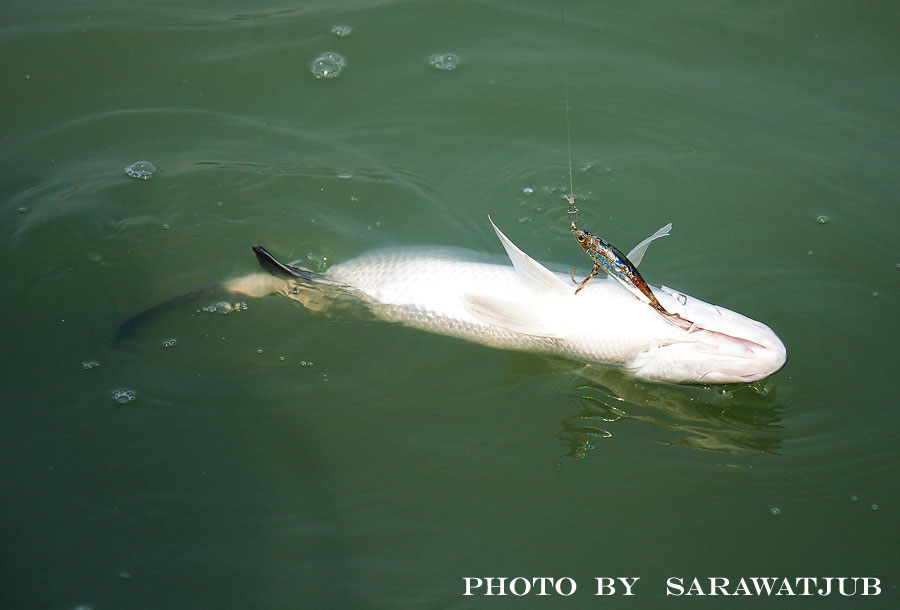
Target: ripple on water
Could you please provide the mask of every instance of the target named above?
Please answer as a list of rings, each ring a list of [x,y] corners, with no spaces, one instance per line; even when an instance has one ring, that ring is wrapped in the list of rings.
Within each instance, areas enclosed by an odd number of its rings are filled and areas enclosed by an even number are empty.
[[[127,175],[133,178],[147,181],[158,171],[158,167],[154,163],[147,161],[137,161],[125,167],[124,170]]]
[[[900,434],[892,430],[886,429],[873,429],[863,432],[860,436],[861,443],[867,454],[872,457],[888,457],[897,454],[900,449]]]
[[[346,61],[344,57],[337,53],[333,52],[327,52],[322,54],[314,60],[311,66],[311,71],[317,79],[325,79],[337,77],[346,65]]]
[[[458,56],[452,53],[437,53],[439,54],[434,54],[429,57],[428,62],[433,68],[444,71],[450,71],[455,69],[460,65],[460,60]]]

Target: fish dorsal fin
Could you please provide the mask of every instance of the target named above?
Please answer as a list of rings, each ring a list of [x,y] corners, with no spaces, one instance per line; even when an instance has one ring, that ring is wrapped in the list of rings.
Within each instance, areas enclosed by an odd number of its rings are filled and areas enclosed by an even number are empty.
[[[627,258],[637,267],[640,263],[650,243],[659,238],[669,235],[672,227],[672,223],[669,223],[658,230],[652,235],[642,241],[637,245],[627,254]]]
[[[488,215],[489,220],[508,255],[518,275],[529,288],[536,292],[568,292],[569,286],[555,274],[521,250],[503,234]]]
[[[546,321],[537,315],[532,304],[481,295],[465,294],[463,300],[466,310],[478,320],[489,325],[503,328],[507,330],[536,337],[551,338],[557,338],[561,336],[549,326]]]

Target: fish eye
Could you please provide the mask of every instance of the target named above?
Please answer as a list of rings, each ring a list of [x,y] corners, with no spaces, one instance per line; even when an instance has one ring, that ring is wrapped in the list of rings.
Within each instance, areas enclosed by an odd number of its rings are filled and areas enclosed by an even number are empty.
[[[586,241],[584,235],[578,235],[577,237],[577,241],[582,242]]]

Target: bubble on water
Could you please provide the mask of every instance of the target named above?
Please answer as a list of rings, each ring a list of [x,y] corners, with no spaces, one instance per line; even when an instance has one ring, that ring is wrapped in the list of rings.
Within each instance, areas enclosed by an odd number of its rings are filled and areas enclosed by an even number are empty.
[[[25,74],[24,76],[25,80],[29,80],[31,79],[31,75],[29,74]]]
[[[854,495],[851,495],[850,497],[850,501],[853,502],[857,502],[858,500],[858,496]]]
[[[343,25],[334,25],[331,30],[332,33],[340,37],[345,37],[352,33],[353,29],[351,26]]]
[[[280,361],[284,361],[285,360],[285,356],[280,356],[279,359]]]
[[[175,338],[172,338],[165,340],[162,344],[164,348],[171,348],[177,345],[177,339]]]
[[[823,214],[816,217],[816,222],[823,225],[828,223],[831,219],[829,217]]]
[[[814,255],[814,251],[812,250],[808,250],[807,253],[808,256],[812,256]]]
[[[319,256],[309,251],[306,255],[306,260],[308,261],[308,265],[315,270],[323,270],[327,267],[328,263],[327,256]]]
[[[124,170],[127,175],[135,179],[148,180],[158,171],[158,167],[154,163],[147,161],[138,161],[125,167]]]
[[[264,354],[263,349],[259,348],[261,349],[257,349],[257,354]]]
[[[126,404],[134,401],[136,397],[135,392],[131,390],[117,389],[112,392],[112,397],[117,403],[122,404]]]
[[[870,507],[872,511],[877,511],[879,508],[878,504],[873,504]]]
[[[355,195],[351,195],[349,199],[353,202],[357,202],[359,201],[359,197]]]
[[[334,52],[325,52],[314,60],[311,66],[311,71],[317,79],[324,79],[337,77],[346,65],[346,61],[344,57]]]
[[[162,227],[163,230],[168,230],[170,229],[170,225],[166,223],[167,224],[163,224]]]
[[[584,173],[588,172],[593,166],[593,162],[585,162],[580,168],[580,172]]]
[[[88,370],[96,368],[100,366],[100,363],[97,361],[85,361],[81,363],[84,370]]]
[[[18,213],[23,213],[27,212],[27,208],[24,206],[18,208]]]
[[[458,56],[452,53],[439,53],[431,55],[428,59],[428,62],[433,68],[444,71],[450,71],[455,69],[460,65],[460,60]]]
[[[132,577],[131,573],[124,571],[119,573],[119,575],[118,575],[120,579],[124,579],[126,580],[131,578]]]
[[[780,508],[778,507],[772,507],[769,509],[769,513],[773,516],[779,516],[782,512]]]
[[[530,195],[534,193],[534,189],[530,187],[527,187],[523,188],[523,194],[528,195]]]
[[[338,178],[343,179],[348,179],[352,178],[352,174],[349,172],[343,172],[339,174],[338,173]]]
[[[224,315],[229,313],[233,310],[233,306],[229,303],[224,301],[208,306],[204,307],[203,310],[212,313],[216,313]]]

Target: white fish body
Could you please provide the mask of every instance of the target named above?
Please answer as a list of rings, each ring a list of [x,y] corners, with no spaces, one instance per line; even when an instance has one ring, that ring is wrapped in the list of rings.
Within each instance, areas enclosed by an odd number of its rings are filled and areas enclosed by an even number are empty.
[[[321,279],[359,297],[381,318],[426,330],[465,339],[495,347],[558,354],[583,361],[619,365],[640,378],[681,383],[726,383],[755,381],[777,372],[786,361],[786,348],[769,327],[724,308],[717,307],[664,287],[653,290],[666,310],[696,323],[690,332],[667,322],[662,315],[610,279],[594,279],[577,295],[568,275],[550,271],[517,248],[495,225],[494,227],[514,266],[466,259],[459,251],[418,249],[370,253],[331,267]],[[231,288],[248,292],[248,278],[232,283]],[[645,240],[632,253],[639,261],[649,242]],[[665,227],[653,237],[668,234]]]

